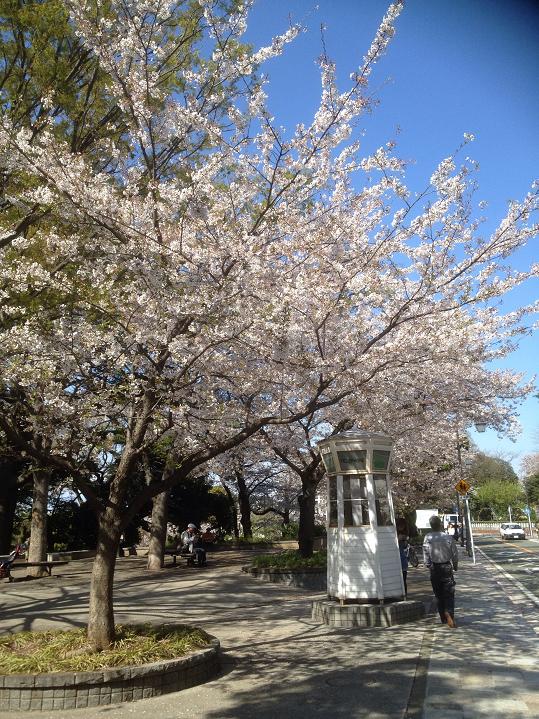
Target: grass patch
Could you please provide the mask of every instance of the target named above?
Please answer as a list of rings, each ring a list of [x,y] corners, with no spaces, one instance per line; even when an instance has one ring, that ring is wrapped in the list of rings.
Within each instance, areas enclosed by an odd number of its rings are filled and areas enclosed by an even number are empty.
[[[203,630],[184,625],[168,626],[145,625],[117,625],[116,630],[116,641],[109,649],[101,652],[93,652],[88,645],[86,628],[63,631],[59,630],[40,632],[23,632],[0,637],[0,674],[65,672],[63,671],[89,671],[109,667],[140,665],[151,662],[181,657],[191,651],[208,645],[210,638]]]
[[[272,567],[282,569],[291,569],[316,568],[325,569],[327,564],[327,554],[326,550],[315,551],[311,557],[306,559],[296,550],[287,550],[277,553],[255,556],[252,561],[252,566],[259,568]]]

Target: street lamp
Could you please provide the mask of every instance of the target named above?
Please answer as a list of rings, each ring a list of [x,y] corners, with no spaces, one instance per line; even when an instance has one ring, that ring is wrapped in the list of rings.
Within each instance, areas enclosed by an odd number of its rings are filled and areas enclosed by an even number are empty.
[[[474,564],[476,563],[475,552],[471,524],[468,493],[467,491],[463,498],[465,510],[464,515],[464,522],[466,529],[466,549],[468,556],[471,556]],[[468,444],[462,444],[457,423],[456,429],[457,449],[457,454],[458,460],[460,481],[465,483],[464,476],[462,456],[461,450],[464,446],[468,446]]]

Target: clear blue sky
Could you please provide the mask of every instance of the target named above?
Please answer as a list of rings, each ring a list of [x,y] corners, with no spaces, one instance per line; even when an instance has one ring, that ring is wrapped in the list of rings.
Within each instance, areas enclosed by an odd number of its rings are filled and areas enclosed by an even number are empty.
[[[422,189],[436,164],[460,144],[464,131],[472,133],[477,139],[466,152],[480,163],[478,199],[488,200],[486,232],[493,229],[504,214],[508,200],[522,198],[539,172],[539,3],[532,0],[408,0],[397,24],[397,34],[371,78],[371,88],[375,88],[381,104],[365,122],[367,151],[398,135],[398,154],[416,162],[407,173],[410,189]],[[259,47],[287,28],[290,19],[309,28],[286,50],[283,57],[270,61],[263,69],[270,76],[270,108],[278,123],[290,128],[300,121],[308,122],[318,103],[320,92],[319,72],[314,60],[322,53],[320,25],[324,25],[324,41],[328,55],[336,62],[340,87],[345,90],[350,72],[359,66],[389,2],[378,0],[257,0],[250,18],[247,40]],[[471,435],[482,450],[509,458],[518,472],[521,455],[539,450],[539,400],[532,397],[522,405],[519,418],[524,430],[516,442],[497,437],[493,431]],[[499,366],[521,371],[528,379],[537,372],[539,353],[539,333],[523,339],[518,350]],[[508,310],[539,298],[538,280],[512,293],[503,306]],[[520,269],[539,259],[539,238],[511,262]]]

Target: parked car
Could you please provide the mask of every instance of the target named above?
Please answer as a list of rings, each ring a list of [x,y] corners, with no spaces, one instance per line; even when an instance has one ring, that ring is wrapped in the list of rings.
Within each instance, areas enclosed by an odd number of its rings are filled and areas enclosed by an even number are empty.
[[[503,523],[500,527],[500,534],[502,539],[523,539],[527,538],[523,529],[520,524],[514,523]]]

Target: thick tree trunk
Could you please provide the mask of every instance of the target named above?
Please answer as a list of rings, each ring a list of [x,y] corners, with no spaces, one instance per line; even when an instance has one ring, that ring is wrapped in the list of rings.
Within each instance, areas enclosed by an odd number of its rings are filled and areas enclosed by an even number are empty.
[[[28,562],[44,562],[47,558],[47,511],[49,487],[49,472],[45,470],[36,470],[33,475],[33,498],[31,518],[30,543],[28,554]],[[36,577],[46,576],[47,572],[46,567],[29,567],[29,575]]]
[[[167,507],[169,492],[163,492],[153,498],[153,503],[151,519],[151,531],[148,555],[147,569],[151,571],[156,571],[161,569],[164,565],[164,554],[166,541],[167,525]]]
[[[100,651],[110,646],[115,637],[113,598],[113,588],[114,572],[122,529],[122,518],[126,493],[134,464],[138,456],[137,451],[144,439],[155,398],[152,391],[147,391],[144,397],[142,410],[138,419],[133,424],[128,433],[128,437],[115,474],[110,486],[107,504],[99,516],[99,522],[96,557],[94,561],[90,587],[90,594],[88,624],[88,641],[93,651]]]
[[[245,481],[244,476],[242,472],[236,472],[236,478],[238,489],[238,498],[240,514],[240,521],[242,528],[244,538],[252,538],[251,508],[250,501],[250,496]]]
[[[94,561],[91,579],[88,625],[88,642],[95,651],[100,651],[108,648],[113,641],[115,635],[113,601],[113,582],[115,565],[121,533],[120,518],[117,508],[108,506],[101,514],[99,524],[97,551]]]
[[[298,498],[299,507],[300,511],[299,520],[298,541],[300,554],[305,558],[312,557],[314,546],[315,509],[316,491],[319,480],[307,479],[302,478],[302,493]]]

